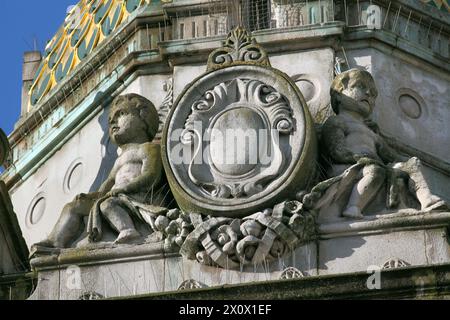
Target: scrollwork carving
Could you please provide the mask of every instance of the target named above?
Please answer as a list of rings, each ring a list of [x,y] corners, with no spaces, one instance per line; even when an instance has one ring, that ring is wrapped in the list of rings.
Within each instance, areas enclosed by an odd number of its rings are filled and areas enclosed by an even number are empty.
[[[171,78],[166,81],[165,82],[163,88],[166,93],[166,95],[158,111],[159,115],[159,121],[160,125],[159,127],[158,136],[162,136],[162,130],[167,119],[167,117],[169,113],[173,106],[173,79]]]
[[[292,190],[306,188],[316,174],[317,140],[313,122],[304,98],[296,85],[288,75],[271,67],[267,54],[244,28],[239,27],[231,31],[223,47],[216,50],[209,57],[207,71],[189,84],[180,94],[167,121],[162,141],[164,146],[163,163],[166,170],[168,181],[181,209],[203,213],[216,217],[240,218],[263,209],[291,196]],[[246,251],[246,241],[242,246],[242,250]]]
[[[238,27],[230,32],[225,42],[224,47],[216,50],[210,55],[208,62],[208,70],[214,70],[227,67],[232,65],[243,64],[252,64],[264,66],[270,66],[270,64],[267,53],[257,44],[255,40],[248,31],[241,27]]]
[[[236,269],[241,266],[258,264],[277,259],[301,245],[311,241],[316,237],[315,215],[308,211],[304,211],[299,203],[295,201],[287,201],[276,206],[272,209],[268,209],[242,219],[222,218],[215,218],[209,217],[205,219],[200,215],[189,215],[196,221],[195,228],[187,237],[180,250],[181,254],[189,259],[195,259],[202,264],[221,267],[227,269]]]
[[[266,185],[280,174],[285,160],[278,141],[279,134],[288,135],[294,130],[294,120],[291,108],[287,99],[273,88],[258,80],[236,79],[229,82],[221,83],[205,93],[202,98],[192,104],[192,112],[187,119],[180,139],[183,144],[192,146],[194,152],[189,169],[189,176],[192,181],[203,189],[209,195],[216,198],[241,198],[251,196],[261,191]],[[261,148],[261,143],[266,143],[262,147],[271,153],[272,160],[269,164],[261,165],[257,158],[253,163],[247,158],[242,162],[235,161],[227,164],[228,158],[218,158],[225,145],[230,143],[228,133],[234,129],[236,136],[243,134],[252,134],[256,141],[249,142],[258,144]],[[205,170],[211,170],[212,181],[207,181],[204,177],[205,168],[200,169],[196,168],[196,163],[202,147],[207,152],[211,149],[209,154],[212,165]],[[205,136],[205,132],[211,135],[205,145],[201,145],[201,139]],[[267,136],[261,138],[261,132]],[[243,122],[239,127],[239,121]],[[236,147],[241,148],[242,144]]]

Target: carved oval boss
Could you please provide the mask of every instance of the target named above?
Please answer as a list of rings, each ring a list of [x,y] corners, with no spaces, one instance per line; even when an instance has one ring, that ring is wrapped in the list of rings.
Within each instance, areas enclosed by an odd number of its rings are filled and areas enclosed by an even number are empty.
[[[302,94],[287,75],[271,67],[266,53],[256,43],[244,29],[238,28],[231,32],[224,47],[213,52],[209,59],[207,72],[188,85],[178,99],[167,120],[162,141],[164,166],[174,195],[180,207],[186,211],[222,217],[242,217],[270,207],[281,200],[294,197],[295,193],[304,189],[315,174],[317,146],[313,123]]]

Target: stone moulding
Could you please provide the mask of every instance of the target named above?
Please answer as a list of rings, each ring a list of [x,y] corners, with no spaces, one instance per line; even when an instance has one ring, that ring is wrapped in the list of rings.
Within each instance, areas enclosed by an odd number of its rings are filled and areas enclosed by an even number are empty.
[[[279,204],[275,207],[242,219],[222,218],[207,217],[193,213],[188,215],[176,210],[170,211],[167,215],[171,220],[164,215],[159,216],[153,223],[155,231],[148,242],[140,245],[104,245],[94,244],[89,247],[66,249],[49,249],[48,256],[37,257],[31,260],[33,267],[40,269],[51,268],[56,265],[85,264],[95,264],[108,261],[132,260],[136,257],[148,257],[152,259],[164,258],[168,255],[178,254],[207,266],[218,266],[225,269],[238,269],[242,266],[262,264],[279,259],[288,253],[316,238],[315,216],[303,208],[302,204],[296,201],[287,201]]]
[[[318,224],[318,233],[320,239],[330,239],[340,237],[359,235],[364,235],[386,233],[398,231],[425,229],[429,229],[437,227],[448,227],[450,224],[450,212],[425,212],[413,210],[403,210],[403,211],[391,214],[370,216],[366,217],[362,220],[356,221],[351,221],[344,219],[338,222]]]
[[[381,274],[383,284],[380,290],[369,289],[367,285],[368,275],[366,271],[356,273],[309,277],[285,280],[252,283],[245,286],[239,285],[218,286],[196,291],[187,291],[147,295],[131,298],[131,300],[169,300],[174,299],[185,300],[252,300],[256,299],[265,300],[272,300],[283,299],[287,300],[348,299],[352,300],[373,299],[450,299],[450,263],[433,266],[424,266],[383,270]]]
[[[100,294],[96,292],[87,292],[80,296],[78,300],[100,300],[106,298]]]
[[[155,243],[149,243],[138,245],[125,245],[101,248],[97,247],[81,249],[65,249],[54,252],[50,255],[35,258],[31,260],[31,265],[37,270],[52,270],[58,267],[68,266],[73,264],[94,265],[105,263],[109,261],[132,261],[144,258],[153,259],[162,259],[170,257],[177,257],[184,255],[205,264],[213,264],[211,259],[207,259],[203,253],[204,249],[197,239],[205,239],[208,234],[210,238],[222,239],[217,243],[223,243],[223,248],[227,244],[235,242],[239,239],[243,239],[242,236],[232,237],[233,228],[237,226],[229,224],[235,219],[214,219],[218,228],[212,227],[208,230],[202,229],[203,222],[197,221],[198,228],[196,234],[189,236],[180,253],[180,248],[165,240]],[[357,235],[361,236],[375,234],[381,234],[409,230],[431,229],[439,227],[448,227],[450,223],[450,212],[432,212],[425,214],[421,212],[405,212],[395,213],[395,214],[368,217],[360,221],[346,221],[316,225],[317,233],[310,232],[309,235],[317,237],[309,239],[325,240],[340,237],[349,237]],[[239,267],[239,260],[236,264],[230,257],[228,267]],[[255,228],[247,223],[243,227],[250,232],[254,232]]]
[[[70,249],[62,249],[58,251],[54,251],[51,255],[35,257],[31,259],[30,263],[33,268],[37,271],[53,270],[73,265],[93,266],[101,264],[105,264],[111,262],[126,262],[144,259],[162,259],[174,256],[179,256],[179,254],[166,246],[164,241],[156,243],[150,243],[139,245],[127,245],[106,247],[102,248],[97,246],[90,249],[85,248],[81,249],[76,248]]]

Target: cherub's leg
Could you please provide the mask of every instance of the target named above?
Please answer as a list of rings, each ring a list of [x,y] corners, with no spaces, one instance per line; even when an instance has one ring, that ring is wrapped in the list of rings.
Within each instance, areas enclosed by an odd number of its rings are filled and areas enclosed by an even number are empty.
[[[424,176],[423,172],[422,163],[418,158],[414,157],[403,164],[403,169],[408,173],[410,177],[409,182],[409,188],[412,193],[415,194],[421,205],[421,210],[432,209],[448,209],[447,204],[441,198],[437,196],[432,194],[429,186]]]
[[[353,218],[363,218],[362,211],[367,205],[376,195],[380,188],[384,182],[385,178],[385,170],[377,165],[367,165],[362,169],[362,173],[363,177],[354,187],[347,206],[343,212],[343,216]]]
[[[36,246],[55,248],[66,248],[79,236],[82,224],[83,217],[89,215],[90,208],[92,207],[92,201],[84,200],[75,201],[68,204],[64,207],[60,217],[52,231],[47,239],[41,242],[36,244]]]
[[[119,233],[119,235],[115,242],[118,243],[125,243],[140,237],[141,235],[136,229],[132,220],[129,215],[127,210],[120,205],[120,201],[114,198],[109,198],[101,203],[100,208],[103,215],[108,221],[113,228]]]

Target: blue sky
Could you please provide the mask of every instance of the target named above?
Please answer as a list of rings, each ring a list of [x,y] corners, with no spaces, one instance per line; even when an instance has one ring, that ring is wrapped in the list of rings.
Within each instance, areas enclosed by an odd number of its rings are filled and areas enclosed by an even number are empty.
[[[74,4],[78,3],[78,0],[18,0],[14,1],[4,0],[0,0],[0,12],[2,12],[2,18],[0,21],[0,32],[2,43],[0,51],[0,55],[2,67],[2,74],[0,78],[0,91],[1,95],[0,104],[0,126],[8,135],[13,130],[14,124],[18,119],[20,114],[21,94],[21,79],[23,55],[25,51],[33,50],[35,40],[39,50],[42,51],[47,41],[50,40],[64,21],[67,7]]]

